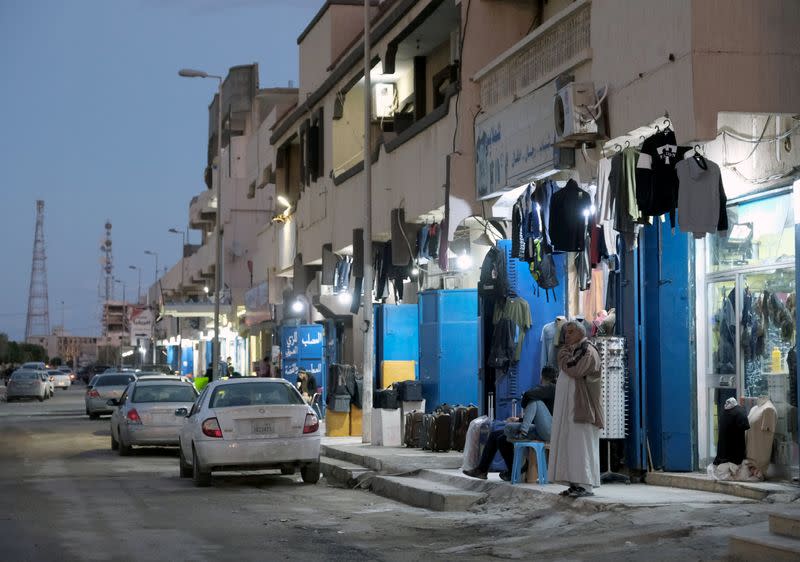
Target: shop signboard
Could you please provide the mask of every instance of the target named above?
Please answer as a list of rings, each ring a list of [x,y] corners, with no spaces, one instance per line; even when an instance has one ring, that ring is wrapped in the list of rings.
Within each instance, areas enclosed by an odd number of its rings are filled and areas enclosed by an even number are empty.
[[[554,159],[555,150],[554,99],[556,92],[555,83],[551,82],[492,113],[478,117],[475,125],[476,159],[476,182],[478,199],[486,199],[506,190],[514,188],[536,177],[544,177],[555,168]]]
[[[150,308],[146,307],[135,306],[129,308],[130,312],[129,324],[130,336],[130,346],[137,346],[146,341],[151,339],[154,319],[153,312]]]
[[[299,351],[299,359],[305,360],[310,359],[321,359],[324,355],[324,335],[323,326],[314,324],[315,325],[302,325],[298,327]]]
[[[245,292],[244,298],[245,306],[245,324],[248,326],[253,326],[261,322],[273,320],[272,307],[269,302],[268,282],[264,281]]]
[[[283,362],[290,361],[296,361],[299,357],[299,336],[298,327],[294,326],[284,326],[281,330],[281,357]]]

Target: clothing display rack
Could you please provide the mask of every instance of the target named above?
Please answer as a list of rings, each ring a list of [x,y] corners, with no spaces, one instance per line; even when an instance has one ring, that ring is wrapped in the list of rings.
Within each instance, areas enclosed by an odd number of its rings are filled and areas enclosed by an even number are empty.
[[[631,483],[627,476],[611,471],[611,440],[625,439],[627,432],[627,394],[626,339],[622,337],[597,337],[593,341],[598,351],[601,361],[602,383],[602,391],[601,396],[605,420],[605,427],[601,430],[600,437],[606,441],[607,451],[607,470],[601,474],[601,483],[619,482]]]

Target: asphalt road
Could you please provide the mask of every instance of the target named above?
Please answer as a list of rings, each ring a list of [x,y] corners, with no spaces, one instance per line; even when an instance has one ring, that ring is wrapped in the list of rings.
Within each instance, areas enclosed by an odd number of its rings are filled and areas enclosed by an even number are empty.
[[[144,561],[223,560],[486,560],[491,558],[554,560],[718,560],[727,552],[727,527],[765,520],[766,505],[688,507],[679,505],[641,509],[575,509],[548,501],[522,503],[509,496],[495,498],[464,513],[434,513],[386,500],[365,491],[335,488],[324,483],[304,485],[298,476],[282,476],[276,473],[214,475],[212,488],[195,488],[190,480],[179,478],[176,449],[136,449],[132,457],[121,457],[110,449],[108,416],[91,422],[84,412],[82,384],[43,402],[0,403],[0,561],[140,560]]]

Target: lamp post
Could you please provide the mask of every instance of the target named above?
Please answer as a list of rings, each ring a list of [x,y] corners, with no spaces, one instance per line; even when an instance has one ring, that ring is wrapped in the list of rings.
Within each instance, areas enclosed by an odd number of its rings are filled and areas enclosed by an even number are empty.
[[[363,320],[364,324],[363,363],[363,423],[362,442],[371,442],[372,393],[374,376],[373,370],[374,362],[373,335],[373,297],[372,292],[373,284],[372,253],[372,185],[371,168],[372,164],[371,145],[371,69],[370,12],[372,1],[364,0],[364,149],[363,154],[365,190],[365,219],[363,233],[364,238],[363,293]]]
[[[216,224],[215,228],[216,240],[214,317],[214,336],[212,346],[212,380],[218,378],[219,374],[220,341],[219,337],[220,329],[220,307],[221,293],[223,285],[222,274],[223,261],[222,256],[222,243],[223,231],[221,223],[222,217],[222,130],[222,88],[223,80],[222,76],[209,74],[205,71],[192,69],[181,69],[178,73],[180,77],[195,78],[212,78],[217,79],[218,83],[217,101],[218,105],[217,142],[217,167],[218,171]]]
[[[144,254],[154,256],[155,260],[154,280],[154,284],[158,282],[158,273],[159,269],[158,260],[158,253],[153,251],[148,250],[144,250]]]
[[[134,270],[136,270],[138,275],[137,298],[137,303],[138,305],[141,301],[141,268],[138,266],[131,265],[130,264],[129,269]]]
[[[174,228],[171,228],[167,230],[170,233],[177,234],[181,234],[183,239],[183,246],[181,250],[180,258],[181,272],[181,290],[183,290],[184,280],[184,266],[183,262],[185,245],[187,245],[187,233],[186,231]]]

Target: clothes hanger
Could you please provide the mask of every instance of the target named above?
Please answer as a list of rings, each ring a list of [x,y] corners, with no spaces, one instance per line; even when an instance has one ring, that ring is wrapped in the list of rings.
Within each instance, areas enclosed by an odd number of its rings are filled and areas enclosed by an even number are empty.
[[[704,170],[708,170],[708,165],[704,157],[701,152],[701,148],[699,144],[694,145],[694,153],[693,158],[700,168]]]

